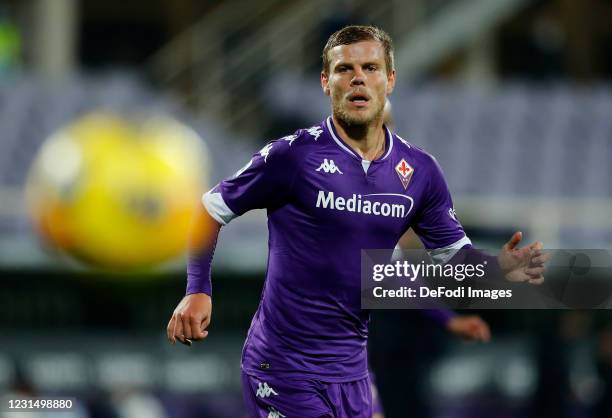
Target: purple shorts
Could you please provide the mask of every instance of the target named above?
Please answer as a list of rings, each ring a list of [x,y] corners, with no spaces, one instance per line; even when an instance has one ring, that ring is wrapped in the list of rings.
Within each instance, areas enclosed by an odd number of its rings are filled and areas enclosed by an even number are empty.
[[[243,370],[242,377],[243,394],[249,418],[372,418],[372,395],[369,377],[353,382],[339,383],[329,383],[311,379],[281,377],[273,375],[261,378],[246,374]]]

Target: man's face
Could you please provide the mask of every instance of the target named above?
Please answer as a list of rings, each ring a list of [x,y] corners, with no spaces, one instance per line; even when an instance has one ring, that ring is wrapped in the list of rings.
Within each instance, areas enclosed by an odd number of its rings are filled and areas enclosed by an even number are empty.
[[[327,53],[330,62],[327,75],[324,71],[321,75],[321,82],[324,92],[331,98],[333,115],[338,119],[350,125],[367,125],[379,119],[382,115],[386,97],[393,89],[395,81],[395,70],[387,74],[384,47],[379,41],[363,41],[348,45],[340,45],[333,48]]]

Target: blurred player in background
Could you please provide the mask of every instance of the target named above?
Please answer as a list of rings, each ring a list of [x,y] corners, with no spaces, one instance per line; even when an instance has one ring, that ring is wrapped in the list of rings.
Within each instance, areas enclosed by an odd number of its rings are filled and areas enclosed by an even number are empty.
[[[445,329],[451,334],[455,336],[469,341],[488,342],[491,337],[490,327],[487,322],[477,315],[459,315],[449,310],[440,309],[438,310],[424,310],[420,311],[430,320]],[[370,368],[370,376],[372,395],[372,406],[373,418],[384,418],[384,411],[375,379],[375,375]]]
[[[331,99],[332,115],[319,124],[269,143],[232,177],[222,182],[203,196],[202,220],[213,217],[219,228],[251,209],[266,208],[268,213],[269,241],[268,268],[260,305],[253,319],[243,351],[242,362],[243,394],[250,417],[329,417],[372,418],[372,398],[367,366],[367,340],[369,312],[361,309],[360,292],[360,251],[369,248],[393,248],[405,231],[412,227],[436,262],[445,263],[461,248],[471,248],[471,242],[454,215],[452,201],[440,168],[431,156],[390,132],[383,124],[383,110],[386,98],[393,91],[395,80],[392,41],[385,32],[372,26],[349,26],[333,34],[323,50],[322,89]],[[189,258],[187,294],[176,307],[167,327],[170,342],[206,339],[211,316],[211,291],[210,268],[215,245],[192,250]],[[541,242],[518,249],[522,233],[516,232],[495,261],[508,280],[541,284],[544,264]]]

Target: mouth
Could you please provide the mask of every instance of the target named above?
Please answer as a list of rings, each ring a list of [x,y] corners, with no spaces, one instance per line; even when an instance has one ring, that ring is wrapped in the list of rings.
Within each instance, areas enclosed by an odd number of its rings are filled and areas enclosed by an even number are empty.
[[[370,99],[368,95],[364,93],[362,93],[357,92],[349,95],[348,100],[354,105],[358,107],[363,107],[367,105]]]

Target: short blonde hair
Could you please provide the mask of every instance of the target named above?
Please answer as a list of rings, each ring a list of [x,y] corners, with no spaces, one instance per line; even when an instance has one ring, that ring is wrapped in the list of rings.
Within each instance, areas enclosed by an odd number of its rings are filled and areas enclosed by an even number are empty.
[[[392,39],[385,31],[377,27],[369,25],[368,26],[352,25],[343,28],[337,31],[330,36],[322,52],[322,69],[323,73],[328,74],[329,70],[330,62],[328,55],[329,51],[333,48],[340,45],[348,45],[363,41],[369,41],[373,40],[379,42],[383,45],[385,54],[385,61],[387,74],[390,74],[394,67],[394,51]]]

